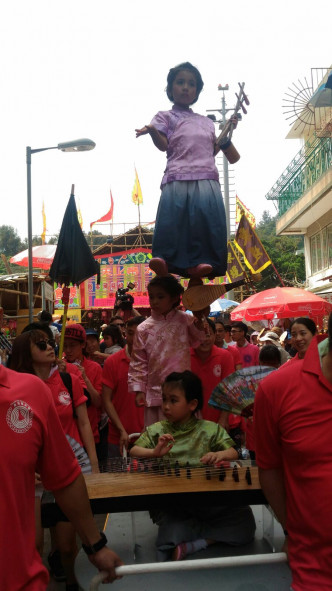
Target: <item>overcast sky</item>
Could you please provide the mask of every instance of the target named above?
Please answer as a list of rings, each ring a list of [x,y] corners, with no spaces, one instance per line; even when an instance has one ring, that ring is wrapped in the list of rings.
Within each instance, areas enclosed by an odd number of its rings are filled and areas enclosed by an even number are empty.
[[[221,108],[221,93],[217,88],[219,83],[231,85],[226,98],[229,109],[236,103],[237,82],[244,82],[251,104],[232,139],[242,158],[234,167],[233,189],[259,220],[265,209],[275,213],[273,203],[265,201],[265,195],[301,147],[299,140],[285,140],[290,126],[283,113],[282,103],[289,86],[298,81],[310,80],[310,68],[331,66],[331,0],[280,0],[276,2],[239,0],[235,2],[220,0],[170,0],[166,2],[151,0],[130,0],[119,2],[111,0],[58,0],[54,2],[39,0],[7,2],[0,8],[1,87],[1,121],[0,163],[1,224],[12,225],[22,238],[27,237],[25,148],[28,144],[33,148],[54,146],[61,142],[86,136],[96,141],[96,149],[86,153],[63,153],[56,150],[32,155],[33,234],[42,233],[42,203],[44,199],[48,234],[58,233],[69,197],[71,184],[75,184],[76,200],[80,207],[85,231],[89,231],[89,224],[106,213],[110,206],[109,190],[113,190],[115,234],[124,230],[117,223],[137,221],[137,209],[131,200],[135,164],[140,178],[144,202],[141,208],[141,222],[154,221],[160,193],[159,188],[165,164],[165,154],[158,151],[147,136],[136,139],[134,129],[148,123],[156,112],[172,107],[165,94],[166,79],[169,68],[183,61],[190,61],[200,69],[205,85],[194,110],[206,115],[206,109]],[[102,231],[109,233],[109,226]]]

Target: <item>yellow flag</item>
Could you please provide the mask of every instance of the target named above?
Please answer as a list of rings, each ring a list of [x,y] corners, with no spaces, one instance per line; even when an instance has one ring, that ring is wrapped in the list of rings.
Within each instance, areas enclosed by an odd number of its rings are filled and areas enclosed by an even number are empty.
[[[135,169],[135,180],[133,189],[132,194],[132,201],[137,205],[142,204],[143,202],[142,192],[141,189],[140,184],[137,173],[136,168]]]
[[[236,246],[242,254],[245,262],[249,269],[254,273],[259,273],[269,265],[273,263],[272,262],[246,216],[242,214],[234,242]]]
[[[255,229],[256,223],[255,217],[250,211],[238,197],[236,194],[236,223],[239,223],[241,219],[242,214],[244,214],[249,221],[250,225]]]
[[[244,270],[240,261],[238,258],[234,248],[231,241],[229,241],[227,247],[227,267],[226,274],[228,279],[230,283],[244,279],[244,274],[245,276]]]
[[[43,230],[41,235],[42,245],[46,244],[45,243],[46,233],[46,218],[44,202],[43,200],[42,207],[42,212]]]

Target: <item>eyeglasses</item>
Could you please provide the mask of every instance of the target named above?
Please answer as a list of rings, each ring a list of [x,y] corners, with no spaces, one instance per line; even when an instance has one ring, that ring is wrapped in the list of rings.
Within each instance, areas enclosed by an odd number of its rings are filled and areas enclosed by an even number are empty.
[[[54,339],[44,339],[46,340],[41,340],[35,343],[35,344],[39,350],[44,351],[46,351],[47,347],[47,345],[50,345],[54,350],[56,344]]]

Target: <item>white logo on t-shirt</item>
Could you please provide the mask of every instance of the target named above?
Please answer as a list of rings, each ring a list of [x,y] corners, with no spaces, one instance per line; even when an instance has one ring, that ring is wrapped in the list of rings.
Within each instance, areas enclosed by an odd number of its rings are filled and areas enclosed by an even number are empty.
[[[19,433],[24,433],[28,431],[32,426],[33,412],[31,407],[25,402],[21,400],[15,400],[9,407],[6,416],[6,420],[8,425],[14,432]]]
[[[218,377],[221,375],[221,366],[220,364],[216,364],[215,366],[214,364],[213,370],[213,374]]]
[[[61,404],[65,406],[67,406],[71,404],[71,399],[70,394],[66,391],[61,391],[58,395],[58,399]]]

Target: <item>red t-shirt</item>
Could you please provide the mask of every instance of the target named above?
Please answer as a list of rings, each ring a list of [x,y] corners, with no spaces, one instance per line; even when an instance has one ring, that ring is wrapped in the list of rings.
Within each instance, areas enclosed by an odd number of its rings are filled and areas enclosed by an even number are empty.
[[[195,350],[191,348],[191,370],[201,379],[203,387],[203,393],[204,399],[202,412],[202,419],[218,422],[221,411],[210,406],[208,404],[212,392],[219,382],[230,374],[234,372],[234,363],[232,355],[225,349],[221,349],[214,345],[212,348],[210,356],[206,361],[202,361],[197,355]]]
[[[39,591],[46,589],[49,577],[35,546],[35,520],[34,515],[35,471],[39,472],[46,487],[50,490],[56,490],[67,486],[77,478],[81,472],[73,453],[62,431],[49,388],[38,378],[29,374],[23,374],[6,369],[0,364],[0,436],[2,441],[0,459],[0,569],[1,589],[12,591]]]
[[[237,344],[236,349],[240,355],[242,367],[246,367],[257,366],[259,365],[259,348],[258,346],[248,343],[241,347],[240,348]]]
[[[45,382],[51,391],[55,405],[64,433],[75,439],[79,443],[83,446],[75,418],[73,416],[73,405],[75,408],[86,402],[87,400],[86,396],[84,395],[83,388],[79,379],[76,375],[71,374],[72,381],[73,399],[73,404],[71,398],[70,394],[62,379],[57,368]]]
[[[102,384],[102,369],[99,363],[95,362],[84,357],[82,364],[85,370],[87,378],[89,379],[92,385],[101,396]],[[98,428],[101,412],[100,408],[96,408],[92,403],[87,408],[88,415],[95,442],[97,444],[100,440],[99,430]],[[84,388],[86,389],[86,384],[78,367],[73,363],[66,362],[66,371],[74,374],[79,377]]]
[[[283,469],[285,477],[287,518],[287,529],[289,533],[289,558],[293,576],[293,587],[295,591],[332,590],[332,514],[331,510],[332,488],[332,456],[331,452],[332,410],[332,385],[322,374],[318,352],[317,343],[326,336],[321,337],[314,337],[306,353],[305,363],[287,363],[275,373],[263,380],[256,394],[254,415],[256,444],[256,459],[259,466],[264,469]]]
[[[130,360],[127,355],[125,349],[122,350],[108,357],[104,363],[102,379],[103,383],[112,390],[112,402],[122,423],[124,428],[128,434],[139,433],[143,430],[144,424],[144,407],[136,408],[135,401],[135,396],[128,392],[128,373]],[[119,444],[119,433],[109,419],[108,443]]]
[[[238,351],[238,347],[234,346],[228,345],[225,349],[232,354],[234,362],[234,366],[238,365],[242,363],[240,355]]]

